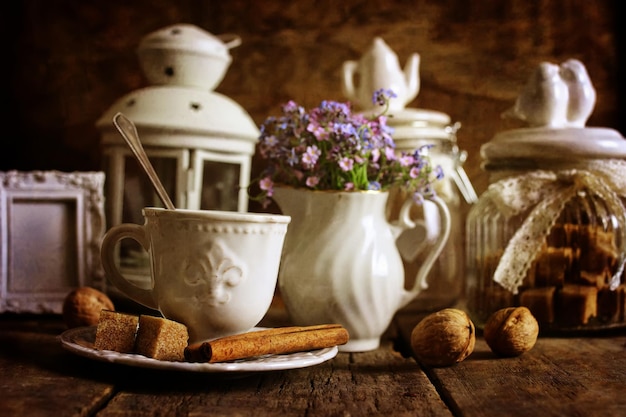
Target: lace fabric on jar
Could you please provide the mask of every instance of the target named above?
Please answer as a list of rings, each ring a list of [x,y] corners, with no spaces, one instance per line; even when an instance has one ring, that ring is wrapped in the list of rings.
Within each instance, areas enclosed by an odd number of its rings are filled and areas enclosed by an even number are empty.
[[[617,253],[618,267],[610,279],[609,286],[613,290],[619,285],[626,258],[623,247],[626,243],[626,211],[621,199],[626,199],[626,160],[593,160],[583,163],[574,169],[554,170],[536,170],[502,179],[490,185],[484,196],[492,200],[500,212],[507,218],[527,212],[529,213],[507,244],[494,273],[493,280],[512,293],[516,294],[555,223],[568,203],[581,192],[594,195],[603,200],[617,221],[616,229],[620,235],[615,237],[622,250]]]

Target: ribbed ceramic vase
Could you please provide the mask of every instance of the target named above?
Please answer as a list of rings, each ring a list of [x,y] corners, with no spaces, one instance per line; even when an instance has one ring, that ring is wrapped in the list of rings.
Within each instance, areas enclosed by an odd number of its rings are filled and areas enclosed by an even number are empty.
[[[315,191],[291,188],[276,188],[274,198],[281,210],[292,218],[286,237],[279,277],[279,288],[287,309],[295,325],[310,325],[328,323],[339,323],[349,331],[351,341],[339,347],[340,351],[353,352],[374,350],[379,346],[381,337],[389,325],[396,311],[414,299],[423,287],[425,278],[449,236],[449,213],[444,203],[435,196],[432,201],[439,207],[442,221],[441,232],[422,266],[414,287],[408,290],[404,289],[404,269],[395,241],[401,231],[414,225],[408,218],[408,210],[402,210],[401,220],[393,224],[387,221],[385,213],[388,193],[375,191],[346,192],[334,191]]]

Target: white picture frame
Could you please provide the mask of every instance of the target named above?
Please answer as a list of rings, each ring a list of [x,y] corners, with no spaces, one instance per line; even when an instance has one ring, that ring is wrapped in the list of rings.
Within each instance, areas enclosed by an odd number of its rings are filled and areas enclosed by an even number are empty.
[[[64,299],[71,290],[81,286],[90,286],[104,291],[106,283],[100,261],[100,243],[106,227],[104,208],[104,188],[105,174],[100,172],[18,171],[0,172],[0,312],[31,313],[61,313]]]

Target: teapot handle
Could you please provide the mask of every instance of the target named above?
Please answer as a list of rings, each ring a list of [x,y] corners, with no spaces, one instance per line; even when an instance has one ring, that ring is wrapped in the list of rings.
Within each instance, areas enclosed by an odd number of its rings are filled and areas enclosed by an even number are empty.
[[[426,200],[433,202],[437,207],[441,224],[439,226],[440,231],[436,239],[429,248],[425,259],[418,271],[412,288],[404,293],[399,308],[404,307],[416,297],[423,289],[427,288],[427,277],[431,270],[435,262],[442,251],[449,238],[451,226],[451,220],[449,210],[446,203],[442,199],[437,196],[431,196],[426,198]],[[405,227],[415,227],[416,223],[410,219],[409,212],[411,205],[416,204],[409,198],[404,204],[400,212],[400,222]]]
[[[356,99],[356,93],[354,83],[354,76],[358,70],[359,63],[356,61],[345,61],[343,64],[343,92],[346,97],[354,102]]]

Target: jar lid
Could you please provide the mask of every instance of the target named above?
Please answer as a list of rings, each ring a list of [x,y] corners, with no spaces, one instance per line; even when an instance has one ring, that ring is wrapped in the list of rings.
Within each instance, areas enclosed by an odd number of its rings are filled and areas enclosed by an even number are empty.
[[[182,50],[208,56],[219,57],[226,59],[231,59],[228,50],[241,44],[241,40],[237,35],[225,34],[216,36],[193,25],[189,24],[177,24],[160,29],[145,36],[141,41],[138,47],[139,51],[148,50]]]
[[[491,141],[481,146],[480,153],[483,159],[490,162],[515,159],[523,159],[560,160],[564,161],[586,159],[626,159],[626,140],[618,131],[608,128],[589,128],[526,128],[509,130],[496,134]]]
[[[456,142],[455,132],[459,129],[450,127],[450,118],[447,114],[437,111],[422,109],[406,108],[397,112],[393,112],[388,115],[387,124],[394,129],[393,137],[396,144],[404,148],[408,147],[413,149],[419,147],[421,142],[446,141]]]
[[[409,108],[405,108],[395,112],[390,112],[388,123],[395,126],[407,125],[420,126],[438,126],[442,127],[450,124],[450,116],[442,112],[427,109]]]

